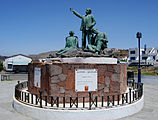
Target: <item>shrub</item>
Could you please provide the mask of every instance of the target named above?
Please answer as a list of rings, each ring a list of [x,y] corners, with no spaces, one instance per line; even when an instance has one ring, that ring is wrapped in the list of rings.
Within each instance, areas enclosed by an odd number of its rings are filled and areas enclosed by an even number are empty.
[[[158,67],[154,67],[154,70],[158,70]]]
[[[3,62],[0,61],[0,71],[4,70],[3,69]]]

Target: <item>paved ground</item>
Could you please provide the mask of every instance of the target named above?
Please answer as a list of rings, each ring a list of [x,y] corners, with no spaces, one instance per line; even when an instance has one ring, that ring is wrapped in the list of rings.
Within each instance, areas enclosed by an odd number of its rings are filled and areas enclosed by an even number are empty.
[[[144,107],[140,112],[135,114],[131,116],[129,116],[125,118],[119,119],[122,120],[157,120],[158,118],[158,77],[150,76],[146,77],[142,77],[142,81],[144,84],[144,93],[145,97],[144,95],[145,100]]]
[[[12,100],[13,102],[12,98],[14,90],[14,87],[17,83],[17,81],[2,81],[0,84],[0,120],[34,120],[30,118],[22,115],[18,113],[13,109],[12,104]]]
[[[128,117],[120,119],[121,120],[152,120],[150,119],[156,120],[158,117],[158,101],[158,77],[142,77],[142,81],[144,82],[145,98],[145,102],[144,107],[140,112]],[[26,116],[24,116],[18,113],[13,109],[12,104],[12,98],[14,90],[14,87],[17,83],[17,79],[22,81],[27,80],[27,75],[25,74],[15,74],[10,77],[14,80],[12,81],[4,81],[0,82],[0,120],[34,120]]]
[[[157,120],[158,118],[158,101],[157,103],[158,99],[158,83],[157,85],[153,85],[145,84],[144,86],[145,100],[144,107],[140,112],[135,114],[131,116],[129,116],[125,118],[119,119],[122,120]]]

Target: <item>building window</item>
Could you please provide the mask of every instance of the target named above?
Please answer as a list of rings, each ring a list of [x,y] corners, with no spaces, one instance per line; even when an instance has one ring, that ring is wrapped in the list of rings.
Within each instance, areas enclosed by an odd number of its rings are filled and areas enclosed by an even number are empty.
[[[145,51],[142,51],[142,55],[146,54],[145,53]]]
[[[12,69],[12,64],[8,64],[8,69]]]
[[[130,57],[130,60],[135,60],[135,57]]]
[[[135,54],[135,51],[130,51],[130,54]]]
[[[142,60],[146,60],[148,58],[146,57],[142,57]]]
[[[154,61],[156,58],[154,55],[153,57]]]

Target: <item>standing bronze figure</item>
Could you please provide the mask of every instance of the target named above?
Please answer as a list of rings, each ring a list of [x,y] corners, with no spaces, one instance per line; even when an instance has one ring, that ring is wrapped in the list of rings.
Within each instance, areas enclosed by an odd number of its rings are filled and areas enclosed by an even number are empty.
[[[70,7],[70,11],[71,11],[78,17],[82,19],[80,30],[82,31],[82,49],[83,51],[86,47],[86,35],[88,38],[88,44],[91,45],[92,43],[92,38],[91,40],[92,36],[92,30],[93,26],[97,23],[96,22],[93,15],[91,13],[91,9],[89,8],[86,9],[86,15],[81,15],[71,8]]]

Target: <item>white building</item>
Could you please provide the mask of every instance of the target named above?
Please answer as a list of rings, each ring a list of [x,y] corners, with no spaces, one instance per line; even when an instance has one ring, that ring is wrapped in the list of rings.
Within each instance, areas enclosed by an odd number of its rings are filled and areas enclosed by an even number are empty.
[[[157,59],[158,61],[158,47],[156,47],[154,48],[140,49],[140,59],[141,65],[154,65],[158,63]],[[132,65],[137,64],[138,64],[139,56],[139,49],[137,48],[129,48],[129,56],[128,60],[129,64],[134,64]]]
[[[27,72],[28,70],[28,65],[32,60],[30,57],[20,54],[16,55],[15,55],[6,59],[5,60],[3,64],[4,64],[4,67],[6,71],[11,71],[20,72],[18,71]]]

